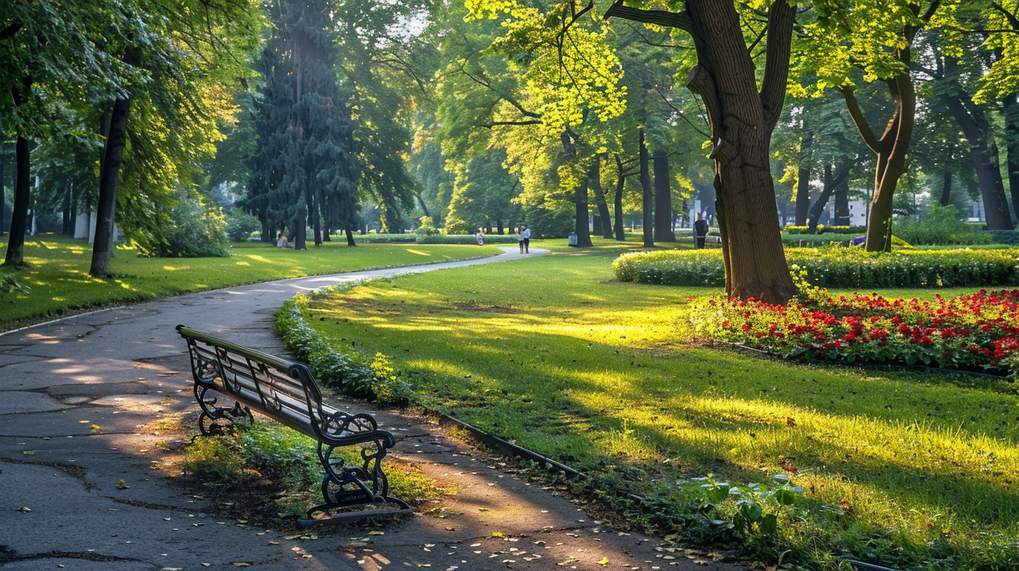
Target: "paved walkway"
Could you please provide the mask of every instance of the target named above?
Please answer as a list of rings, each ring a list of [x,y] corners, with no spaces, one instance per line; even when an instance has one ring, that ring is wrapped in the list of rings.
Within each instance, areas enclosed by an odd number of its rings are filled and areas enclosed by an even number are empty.
[[[363,527],[319,526],[302,533],[282,533],[215,518],[210,499],[185,493],[158,469],[167,437],[143,428],[167,414],[196,410],[185,347],[173,327],[182,322],[276,354],[285,352],[272,331],[273,314],[282,303],[297,292],[343,282],[539,256],[543,250],[523,256],[511,249],[494,258],[289,280],[219,290],[87,314],[0,335],[0,565],[4,571],[50,569],[121,571],[254,567],[288,570],[430,569],[435,571],[506,569],[682,569],[737,570],[679,550],[658,551],[662,542],[650,537],[609,531],[569,501],[520,479],[496,458],[447,437],[438,425],[408,413],[377,411],[381,426],[398,436],[394,455],[414,463],[432,477],[457,486],[457,495],[441,499],[447,517],[419,515],[378,525],[379,534],[368,535]],[[358,408],[341,400],[339,407]]]

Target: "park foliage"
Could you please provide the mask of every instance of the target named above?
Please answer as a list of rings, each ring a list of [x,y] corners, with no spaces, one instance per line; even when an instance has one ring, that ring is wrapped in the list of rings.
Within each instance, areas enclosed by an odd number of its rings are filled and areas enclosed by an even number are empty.
[[[1019,284],[1019,256],[1014,250],[998,249],[979,249],[933,250],[901,249],[889,254],[867,252],[862,249],[832,246],[820,248],[789,248],[786,253],[789,263],[807,271],[816,285],[833,288],[860,288],[865,290],[880,288],[998,287]],[[721,255],[717,249],[673,250],[628,253],[621,256],[612,264],[618,280],[641,283],[678,286],[718,286],[724,284],[724,269]]]

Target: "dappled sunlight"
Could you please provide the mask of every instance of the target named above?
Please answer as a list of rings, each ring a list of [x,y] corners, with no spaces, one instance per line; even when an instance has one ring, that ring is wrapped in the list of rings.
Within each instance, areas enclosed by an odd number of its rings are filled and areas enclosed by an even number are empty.
[[[433,255],[431,254],[420,250],[412,249],[405,250],[409,253],[421,256],[430,257]]]
[[[245,261],[239,260],[235,262],[235,265],[240,266],[246,266],[250,267],[252,263]]]

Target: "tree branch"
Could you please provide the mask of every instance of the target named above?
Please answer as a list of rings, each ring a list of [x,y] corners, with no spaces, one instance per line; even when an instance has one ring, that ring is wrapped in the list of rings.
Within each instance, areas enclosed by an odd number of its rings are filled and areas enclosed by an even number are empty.
[[[859,131],[866,145],[875,153],[879,152],[880,145],[865,117],[855,97],[852,87],[845,86],[840,89],[844,97],[850,114]]]
[[[994,9],[1000,12],[1007,20],[1014,30],[1019,31],[1019,20],[1015,15],[1011,13],[1007,10],[998,2],[992,2],[991,5]]]
[[[785,0],[778,0],[770,8],[768,18],[768,36],[766,54],[765,72],[760,95],[764,112],[765,125],[768,133],[772,131],[780,118],[784,103],[788,78],[792,31],[795,20],[795,9]]]
[[[604,14],[605,19],[612,17],[628,20],[682,29],[692,33],[693,29],[693,20],[684,12],[671,12],[663,10],[645,10],[624,6],[621,0],[617,0]]]
[[[479,127],[488,128],[490,129],[496,126],[505,125],[533,125],[542,124],[542,120],[522,120],[518,121],[495,121],[488,123],[478,125]]]

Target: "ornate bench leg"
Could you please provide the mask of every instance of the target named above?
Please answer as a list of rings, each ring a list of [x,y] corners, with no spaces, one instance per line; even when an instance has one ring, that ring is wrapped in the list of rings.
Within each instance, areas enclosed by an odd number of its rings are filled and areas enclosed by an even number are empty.
[[[249,422],[253,421],[253,416],[249,408],[236,401],[231,409],[217,406],[218,398],[205,399],[206,394],[211,388],[195,384],[194,393],[202,411],[199,417],[198,423],[201,434],[206,436],[220,433],[224,427],[215,421],[224,419],[232,424],[238,418]]]
[[[309,510],[308,517],[312,518],[314,513],[325,512],[333,509],[364,504],[391,504],[400,509],[400,513],[409,513],[409,506],[406,502],[388,495],[388,481],[385,474],[381,469],[380,463],[386,452],[383,443],[377,441],[363,447],[360,453],[364,463],[363,467],[347,466],[346,460],[336,453],[336,447],[319,444],[318,452],[325,474],[321,486],[324,503]],[[368,511],[359,513],[348,519],[386,514],[387,511]]]

